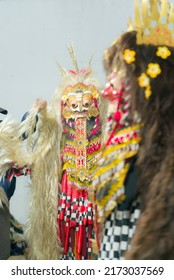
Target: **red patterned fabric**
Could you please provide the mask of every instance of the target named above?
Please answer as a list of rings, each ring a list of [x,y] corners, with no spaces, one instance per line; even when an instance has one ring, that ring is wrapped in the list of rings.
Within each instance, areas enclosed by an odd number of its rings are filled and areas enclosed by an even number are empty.
[[[93,207],[92,203],[88,199],[88,194],[87,190],[83,189],[78,189],[73,186],[72,182],[68,181],[67,172],[65,171],[62,178],[62,190],[59,202],[58,211],[59,236],[64,248],[64,255],[68,255],[69,249],[74,255],[74,259],[91,259],[92,245],[90,240],[93,236]]]

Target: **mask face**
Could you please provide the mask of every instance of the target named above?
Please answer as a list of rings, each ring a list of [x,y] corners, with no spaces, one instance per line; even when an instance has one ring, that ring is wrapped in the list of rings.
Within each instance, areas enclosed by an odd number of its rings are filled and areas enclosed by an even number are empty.
[[[74,88],[74,91],[72,91],[73,87],[66,95],[63,95],[62,102],[62,114],[66,119],[69,118],[85,117],[88,119],[93,116],[97,116],[99,114],[98,107],[96,107],[95,98],[93,97],[93,93],[90,89],[89,87],[89,91],[86,85],[82,87],[78,86],[77,88]]]
[[[76,93],[72,93],[68,94],[67,103],[68,106],[72,112],[75,112],[80,113],[88,111],[91,106],[94,105],[94,101],[92,96],[90,92],[80,92]]]

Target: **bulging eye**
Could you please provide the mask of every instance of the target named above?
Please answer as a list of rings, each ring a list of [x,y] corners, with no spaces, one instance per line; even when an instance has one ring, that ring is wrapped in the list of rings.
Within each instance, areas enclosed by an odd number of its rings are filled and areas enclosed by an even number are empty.
[[[88,108],[90,104],[88,103],[90,102],[84,102],[83,105],[84,107]]]
[[[92,100],[90,100],[86,98],[84,99],[83,100],[83,107],[88,108],[89,108],[92,103]]]
[[[75,103],[71,103],[71,107],[75,109],[76,108],[78,107],[78,104],[74,102]]]

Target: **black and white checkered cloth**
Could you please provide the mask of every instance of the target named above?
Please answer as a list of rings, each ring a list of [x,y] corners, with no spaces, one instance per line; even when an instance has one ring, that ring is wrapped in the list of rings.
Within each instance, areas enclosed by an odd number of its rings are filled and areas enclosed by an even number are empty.
[[[130,210],[118,210],[116,207],[114,210],[106,220],[104,225],[102,243],[101,243],[99,260],[100,259],[104,260],[107,259],[111,260],[114,259],[124,259],[123,255],[130,247],[130,243],[133,235],[135,231],[137,219],[139,218],[140,214],[140,206],[138,200],[134,202]]]

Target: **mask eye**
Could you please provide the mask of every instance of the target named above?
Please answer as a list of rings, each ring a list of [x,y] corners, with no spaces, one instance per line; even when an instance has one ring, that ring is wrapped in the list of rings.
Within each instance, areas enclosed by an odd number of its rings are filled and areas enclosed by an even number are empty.
[[[75,109],[78,107],[78,104],[74,102],[72,102],[71,105],[72,108]]]
[[[88,103],[90,102],[84,102],[83,105],[84,107],[88,108],[90,104]]]
[[[92,100],[88,99],[89,98],[84,98],[83,100],[83,104],[82,102],[84,108],[88,109],[92,103]]]

